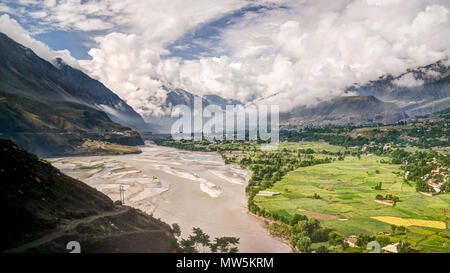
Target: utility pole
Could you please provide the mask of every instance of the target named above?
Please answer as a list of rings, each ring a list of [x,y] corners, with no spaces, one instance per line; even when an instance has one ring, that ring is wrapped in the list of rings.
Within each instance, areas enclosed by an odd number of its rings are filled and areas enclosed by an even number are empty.
[[[123,185],[120,185],[119,191],[121,204],[124,205],[125,203],[124,191],[125,192]]]

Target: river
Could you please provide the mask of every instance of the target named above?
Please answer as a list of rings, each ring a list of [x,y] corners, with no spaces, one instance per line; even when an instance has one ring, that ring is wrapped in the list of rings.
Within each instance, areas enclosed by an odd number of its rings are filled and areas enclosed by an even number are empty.
[[[108,156],[68,157],[50,159],[53,165],[68,175],[81,180],[109,196],[113,200],[119,200],[121,184],[124,191],[125,204],[138,208],[170,224],[179,223],[182,233],[182,237],[187,237],[191,232],[193,227],[199,227],[213,238],[223,236],[240,237],[239,252],[291,252],[289,246],[270,236],[269,232],[263,227],[263,222],[247,212],[247,198],[245,194],[245,187],[251,175],[249,171],[238,166],[230,164],[226,165],[217,153],[194,152],[159,146],[148,143],[141,147],[142,153],[128,155]]]

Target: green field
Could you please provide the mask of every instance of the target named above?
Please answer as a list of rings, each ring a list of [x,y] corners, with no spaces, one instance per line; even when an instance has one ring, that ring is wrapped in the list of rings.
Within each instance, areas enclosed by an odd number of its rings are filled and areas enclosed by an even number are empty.
[[[418,183],[422,172],[431,173],[431,169],[424,166],[437,163],[445,170],[448,165],[448,148],[444,145],[436,145],[431,149],[439,153],[432,154],[430,148],[409,147],[405,149],[410,152],[420,151],[420,154],[398,153],[399,146],[389,138],[382,141],[365,141],[357,136],[365,128],[358,128],[355,136],[358,140],[347,138],[328,138],[329,142],[321,141],[303,141],[304,138],[327,138],[326,134],[315,136],[308,134],[289,137],[294,141],[282,141],[276,151],[263,151],[256,142],[242,142],[222,144],[212,144],[206,141],[198,142],[158,141],[159,144],[182,149],[200,151],[218,151],[226,163],[238,164],[249,169],[253,173],[246,188],[249,197],[248,208],[250,212],[274,221],[266,227],[275,235],[290,241],[291,245],[301,252],[362,252],[367,251],[363,246],[367,240],[377,240],[383,246],[400,241],[409,243],[411,247],[400,251],[417,252],[450,252],[450,193],[443,193],[430,197],[417,193]],[[354,249],[345,244],[343,238],[354,234],[358,239],[358,248]],[[263,190],[281,193],[274,196],[261,196],[257,194]],[[411,170],[411,175],[404,182],[403,173]],[[390,162],[406,162],[406,158],[412,164],[393,164]],[[306,247],[308,240],[312,242],[311,249]],[[390,203],[382,199],[396,200]],[[424,142],[421,147],[428,147]]]
[[[309,149],[311,149],[317,152],[325,150],[332,152],[341,152],[346,150],[346,148],[341,146],[331,145],[325,142],[310,142],[304,141],[306,142],[284,142],[279,144],[278,149],[280,150],[285,148],[294,150],[298,148]]]
[[[256,196],[255,201],[259,206],[271,211],[278,211],[282,214],[294,215],[296,213],[303,214],[319,219],[323,226],[331,228],[346,236],[356,234],[374,235],[379,232],[390,232],[391,228],[390,224],[371,218],[377,216],[390,216],[408,219],[416,219],[440,221],[446,223],[448,230],[450,215],[444,212],[445,208],[450,208],[450,194],[442,194],[432,197],[425,196],[416,192],[415,187],[403,182],[398,165],[380,163],[381,160],[389,161],[387,157],[371,156],[363,155],[360,159],[347,155],[343,161],[335,161],[331,163],[299,168],[287,174],[269,190],[282,193],[274,197]],[[437,234],[448,231],[417,227],[409,227],[406,234],[393,236],[393,240],[408,240],[412,245],[417,246],[426,251],[450,251],[449,245],[450,240]],[[320,142],[303,143],[282,143],[279,148],[287,148],[294,149],[301,147],[305,149],[310,148],[316,151],[326,150],[335,152],[345,150],[345,148]],[[394,207],[378,203],[374,201],[377,194],[385,195],[390,194],[400,197],[400,201]],[[382,185],[382,190],[373,189],[380,181]],[[319,195],[321,199],[313,198],[314,194]]]

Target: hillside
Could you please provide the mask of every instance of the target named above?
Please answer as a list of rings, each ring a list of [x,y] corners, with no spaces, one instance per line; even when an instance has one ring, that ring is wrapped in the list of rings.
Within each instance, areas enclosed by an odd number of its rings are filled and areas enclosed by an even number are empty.
[[[352,92],[364,96],[374,96],[386,102],[392,102],[403,108],[409,116],[424,115],[436,112],[446,108],[450,106],[450,90],[449,86],[450,82],[450,71],[449,67],[444,60],[435,63],[409,70],[397,76],[386,75],[375,80],[362,85],[356,85],[347,89],[348,92]]]
[[[40,58],[29,49],[13,41],[5,35],[0,33],[0,137],[14,140],[19,145],[32,152],[42,156],[66,155],[79,154],[79,147],[88,139],[104,141],[127,145],[142,145],[143,141],[137,132],[132,130],[129,126],[136,128],[144,124],[142,118],[129,106],[116,95],[97,81],[90,78],[82,72],[64,64],[60,59],[54,65]]]
[[[0,86],[5,92],[33,99],[56,101],[68,101],[87,105],[98,110],[105,111],[113,121],[135,129],[146,129],[146,125],[141,116],[134,111],[130,106],[119,97],[100,82],[91,78],[79,70],[73,68],[65,64],[61,59],[57,58],[53,64],[46,61],[37,56],[33,51],[17,43],[5,35],[0,33],[0,77],[2,80]]]
[[[357,125],[379,123],[393,123],[407,117],[403,110],[394,104],[390,103],[384,102],[372,96],[346,96],[336,98],[330,101],[322,102],[315,106],[311,107],[299,107],[288,113],[281,114],[282,124],[294,124],[302,126],[313,125],[341,125],[352,124]]]
[[[45,161],[23,150],[8,140],[0,140],[0,171],[1,191],[0,200],[4,213],[4,221],[5,236],[0,247],[0,251],[15,252],[67,252],[66,247],[67,242],[74,240],[80,242],[83,252],[174,252],[169,242],[173,238],[170,226],[152,217],[132,208],[124,206],[115,206],[112,200],[105,195],[91,187],[79,181],[65,175]]]

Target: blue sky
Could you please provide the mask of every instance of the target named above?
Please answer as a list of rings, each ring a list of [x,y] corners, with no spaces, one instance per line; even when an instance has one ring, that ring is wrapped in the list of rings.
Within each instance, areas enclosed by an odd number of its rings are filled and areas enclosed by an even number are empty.
[[[227,54],[230,53],[223,49],[221,45],[222,41],[221,32],[227,27],[229,27],[239,22],[241,18],[249,12],[263,14],[269,10],[276,7],[272,6],[256,5],[258,6],[250,6],[240,9],[234,11],[219,17],[200,25],[191,31],[187,33],[172,43],[168,45],[167,49],[172,53],[166,57],[179,57],[183,59],[198,59],[200,56],[205,57],[209,57]],[[284,8],[280,6],[276,6],[277,8]]]
[[[55,30],[57,31],[52,31],[35,35],[34,37],[38,40],[46,44],[54,50],[61,50],[68,49],[75,58],[80,59],[89,59],[90,57],[87,52],[94,44],[90,38],[89,34],[79,31],[65,31]],[[90,44],[92,46],[86,46]]]

